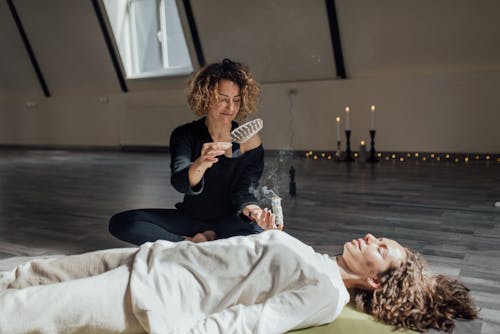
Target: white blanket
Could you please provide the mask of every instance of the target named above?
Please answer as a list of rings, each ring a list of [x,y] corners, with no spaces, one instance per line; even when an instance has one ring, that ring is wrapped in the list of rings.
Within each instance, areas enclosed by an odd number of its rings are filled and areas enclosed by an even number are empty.
[[[0,290],[10,288],[0,293],[0,333],[78,333],[82,332],[111,333],[282,333],[292,329],[327,323],[336,318],[349,299],[335,262],[283,232],[269,231],[253,236],[232,238],[199,244],[187,242],[173,243],[162,241],[144,244],[139,250],[133,248],[97,252],[28,264],[0,276]]]

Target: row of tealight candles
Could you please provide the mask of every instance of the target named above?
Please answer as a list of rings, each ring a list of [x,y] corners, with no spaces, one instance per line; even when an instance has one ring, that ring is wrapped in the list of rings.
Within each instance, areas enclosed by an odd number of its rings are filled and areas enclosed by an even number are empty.
[[[370,110],[370,130],[375,130],[375,105],[371,105]],[[350,131],[350,107],[346,105],[345,110],[345,129],[346,131]],[[337,141],[341,141],[341,136],[340,123],[341,119],[340,117],[336,117],[337,138]]]

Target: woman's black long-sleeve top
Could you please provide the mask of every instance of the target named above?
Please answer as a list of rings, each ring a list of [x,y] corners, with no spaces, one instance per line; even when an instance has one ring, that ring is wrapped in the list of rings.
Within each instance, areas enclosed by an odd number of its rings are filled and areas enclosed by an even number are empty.
[[[214,221],[233,215],[237,215],[247,204],[258,203],[250,188],[256,189],[264,168],[264,151],[262,145],[233,158],[228,158],[223,155],[219,156],[219,161],[206,171],[199,184],[193,187],[189,185],[188,171],[190,166],[200,155],[203,143],[213,142],[205,123],[205,118],[200,119],[183,125],[177,128],[172,132],[170,140],[171,166],[171,182],[174,188],[185,195],[183,202],[176,206],[180,209],[189,213],[191,217],[206,221]],[[238,152],[239,144],[233,143],[233,152]],[[232,130],[238,126],[237,122],[232,122]]]

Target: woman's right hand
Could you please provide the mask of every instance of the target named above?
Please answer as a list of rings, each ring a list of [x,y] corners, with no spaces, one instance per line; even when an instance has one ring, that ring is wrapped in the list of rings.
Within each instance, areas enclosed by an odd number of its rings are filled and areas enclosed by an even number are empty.
[[[231,148],[232,144],[229,142],[211,142],[205,143],[202,147],[200,156],[195,160],[189,169],[188,173],[190,186],[193,187],[198,184],[201,180],[206,170],[211,167],[219,160],[217,157],[225,153],[225,151]]]
[[[232,147],[232,144],[229,142],[211,142],[205,143],[202,147],[200,157],[193,163],[206,170],[214,165],[218,161],[217,157],[225,153],[225,151]]]

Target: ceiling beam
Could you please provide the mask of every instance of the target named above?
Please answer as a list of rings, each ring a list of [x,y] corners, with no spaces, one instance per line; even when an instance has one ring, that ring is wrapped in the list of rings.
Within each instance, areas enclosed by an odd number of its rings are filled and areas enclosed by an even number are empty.
[[[7,0],[8,5],[20,35],[29,57],[41,87],[46,98],[51,96],[51,95],[44,77],[42,73],[39,65],[35,55],[20,19],[15,6],[12,0]]]
[[[117,55],[110,35],[107,28],[106,22],[102,13],[101,7],[99,5],[99,0],[92,0],[92,4],[94,8],[104,39],[114,67],[122,92],[128,92],[128,88],[124,77],[122,71],[119,60]]]
[[[187,19],[196,53],[197,58],[199,66],[202,67],[206,65],[205,59],[201,45],[201,43],[198,32],[191,5],[190,0],[183,0],[184,7]]]
[[[327,11],[331,37],[337,76],[338,79],[345,79],[347,78],[344,61],[341,43],[338,21],[337,15],[336,11],[335,0],[325,0],[326,4]]]

